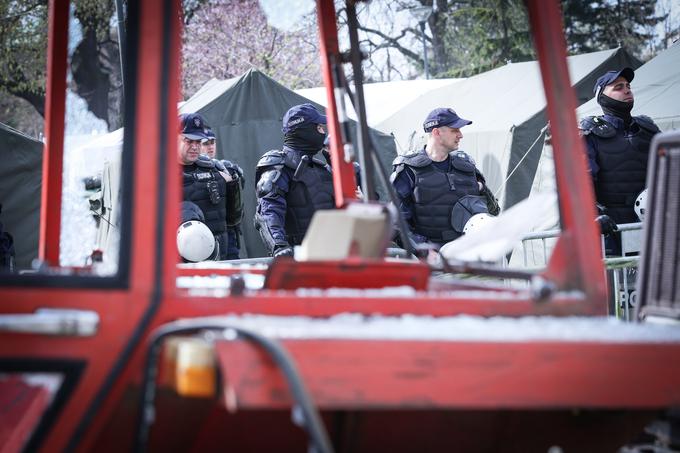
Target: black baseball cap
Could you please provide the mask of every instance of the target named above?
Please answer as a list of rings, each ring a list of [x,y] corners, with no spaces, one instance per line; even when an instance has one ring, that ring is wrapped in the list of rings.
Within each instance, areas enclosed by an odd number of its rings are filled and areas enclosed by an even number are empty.
[[[631,67],[626,67],[618,71],[608,71],[598,78],[593,90],[594,93],[598,94],[608,85],[612,83],[617,79],[622,76],[630,83],[634,78],[634,71]]]
[[[205,130],[209,128],[206,123],[204,118],[199,113],[184,113],[179,116],[179,121],[180,133],[185,137],[191,140],[202,140],[208,138]]]
[[[467,125],[472,124],[472,121],[460,118],[452,108],[437,108],[429,113],[424,122],[423,127],[425,132],[430,132],[435,128],[446,126],[454,128],[460,128]]]

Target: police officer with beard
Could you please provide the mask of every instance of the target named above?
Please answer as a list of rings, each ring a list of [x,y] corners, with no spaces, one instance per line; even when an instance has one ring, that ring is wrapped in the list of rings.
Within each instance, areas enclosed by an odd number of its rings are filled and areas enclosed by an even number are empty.
[[[181,166],[183,178],[183,200],[195,203],[203,212],[205,219],[205,223],[214,235],[219,245],[221,260],[227,259],[228,249],[228,219],[242,218],[242,206],[233,203],[234,197],[229,195],[239,189],[239,184],[227,171],[221,171],[214,160],[205,155],[201,155],[201,141],[206,138],[205,131],[207,127],[201,115],[193,113],[179,115],[180,131],[178,135],[178,162]]]
[[[634,77],[634,71],[630,68],[624,68],[618,71],[608,71],[597,80],[594,89],[597,101],[605,115],[585,117],[581,122],[579,128],[586,141],[589,169],[593,181],[599,213],[607,215],[598,217],[602,232],[608,236],[605,241],[607,255],[620,255],[620,237],[609,234],[617,229],[616,224],[638,222],[634,209],[634,203],[638,195],[646,186],[646,178],[649,149],[652,138],[660,130],[648,116],[632,116],[631,111],[634,105],[634,98],[630,83]]]
[[[399,156],[393,162],[394,169],[391,178],[400,205],[400,209],[410,229],[409,235],[411,240],[417,244],[428,243],[438,247],[461,236],[466,222],[475,214],[492,212],[495,216],[498,212],[498,206],[494,197],[486,187],[484,177],[476,167],[473,159],[464,152],[458,150],[459,143],[463,136],[461,128],[473,122],[460,118],[452,108],[438,108],[429,113],[423,124],[424,130],[428,135],[425,147],[413,153]]]
[[[272,150],[265,153],[258,162],[256,170],[256,183],[257,205],[254,223],[271,255],[276,257],[281,256],[293,256],[292,246],[299,245],[302,241],[315,211],[321,209],[331,209],[335,208],[331,168],[321,159],[314,156],[322,149],[326,135],[326,116],[317,111],[313,105],[307,103],[294,106],[287,111],[283,119],[284,146],[282,150]]]

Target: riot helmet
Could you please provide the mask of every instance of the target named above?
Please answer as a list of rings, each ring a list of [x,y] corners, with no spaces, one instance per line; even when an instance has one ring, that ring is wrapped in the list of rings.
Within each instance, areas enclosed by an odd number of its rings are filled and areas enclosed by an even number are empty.
[[[638,196],[634,204],[634,208],[635,212],[640,220],[640,221],[644,221],[645,216],[646,212],[647,202],[647,189],[644,189]]]
[[[196,262],[210,260],[214,260],[219,254],[219,245],[211,231],[204,223],[194,220],[182,223],[177,230],[177,245],[180,256],[185,260],[189,262]]]
[[[472,216],[466,223],[463,229],[463,234],[467,234],[478,230],[490,220],[494,217],[489,214],[485,213],[479,213]]]

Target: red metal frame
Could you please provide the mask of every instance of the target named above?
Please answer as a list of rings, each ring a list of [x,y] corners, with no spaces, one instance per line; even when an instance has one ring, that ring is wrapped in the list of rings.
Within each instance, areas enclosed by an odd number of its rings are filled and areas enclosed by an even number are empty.
[[[340,128],[337,115],[337,106],[334,94],[333,68],[341,64],[337,33],[337,28],[335,7],[332,1],[317,0],[317,18],[319,29],[319,39],[321,58],[321,64],[324,83],[327,88],[327,110],[330,139],[336,206],[343,207],[349,202],[356,199],[356,189],[357,185],[354,168],[351,162],[345,162],[342,147]]]
[[[547,274],[554,278],[562,273],[565,287],[582,289],[593,304],[606,299],[606,282],[600,254],[599,233],[593,220],[595,216],[595,205],[592,185],[588,178],[585,148],[577,132],[575,95],[570,82],[566,59],[566,46],[559,3],[555,1],[528,0],[527,5],[532,33],[541,71],[551,129],[557,187],[559,194],[560,210],[563,232],[560,239],[561,245],[551,260]],[[564,253],[571,253],[573,258],[567,261],[572,265],[564,267]],[[565,267],[571,271],[565,280],[564,273]]]
[[[21,452],[30,435],[38,424],[49,402],[50,395],[46,388],[37,386],[29,386],[17,377],[12,376],[0,378],[0,445],[3,452]]]
[[[81,378],[44,442],[44,450],[63,451],[74,438],[83,452],[130,434],[114,431],[125,425],[118,417],[130,417],[129,392],[139,379],[146,338],[154,328],[177,318],[248,313],[326,317],[345,312],[365,314],[443,316],[466,314],[489,316],[603,314],[605,305],[603,268],[599,258],[592,208],[593,195],[586,174],[582,145],[576,133],[575,106],[566,68],[558,2],[528,1],[548,101],[564,231],[547,273],[564,289],[582,289],[559,293],[547,303],[536,303],[529,290],[469,291],[452,286],[450,291],[419,291],[407,297],[377,297],[299,296],[293,291],[263,291],[228,297],[192,297],[188,291],[176,289],[176,277],[187,273],[178,269],[174,227],[180,208],[180,179],[176,161],[176,105],[179,87],[179,1],[164,2],[142,2],[135,103],[133,189],[132,213],[131,270],[127,289],[0,288],[4,313],[30,313],[39,308],[71,308],[97,311],[101,320],[97,336],[80,338],[0,333],[0,358],[77,359],[87,363]],[[674,384],[680,381],[680,367],[668,358],[678,355],[679,345],[536,342],[504,343],[309,340],[284,342],[297,361],[316,398],[324,408],[349,407],[358,410],[379,407],[475,408],[618,407],[650,408],[680,403]],[[52,0],[48,72],[47,137],[41,231],[41,256],[51,264],[57,264],[61,197],[61,156],[63,149],[64,74],[68,2]],[[280,379],[260,351],[242,342],[221,342],[218,346],[222,368],[243,407],[288,407],[288,399],[263,396],[263,392],[280,388]],[[354,169],[343,160],[333,90],[332,65],[339,61],[335,13],[332,0],[317,1],[324,78],[329,94],[329,122],[337,206],[342,206],[354,198]],[[377,279],[369,266],[355,284],[368,287]],[[117,374],[110,374],[127,347],[131,352]],[[245,386],[257,376],[263,377],[255,391]],[[216,269],[210,273],[229,276],[234,270]],[[130,343],[137,328],[141,330],[138,343]],[[620,373],[627,375],[627,386],[615,377]],[[164,30],[163,18],[170,17],[170,30]],[[165,35],[170,37],[169,49],[164,55]],[[159,229],[164,232],[160,244],[156,242]],[[163,81],[171,82],[167,91],[163,91]],[[80,422],[82,431],[74,437]],[[158,199],[168,200],[159,207]]]
[[[416,409],[509,409],[521,407],[527,409],[586,408],[658,408],[680,404],[677,379],[680,374],[680,362],[667,359],[680,354],[680,344],[608,344],[588,342],[529,342],[523,343],[420,341],[308,340],[285,340],[284,345],[299,365],[300,371],[321,409],[383,408]],[[239,341],[218,342],[217,350],[225,388],[224,394],[237,394],[236,403],[240,409],[287,408],[292,404],[282,374],[263,351],[250,343]],[[650,373],[648,367],[655,368],[659,375],[654,377],[654,386],[649,385]]]
[[[43,177],[41,191],[41,206],[39,248],[39,258],[54,266],[59,264],[61,220],[62,184],[64,137],[67,60],[67,52],[69,21],[69,2],[61,0],[49,0],[49,18],[47,60],[47,75],[45,117],[45,144],[43,158]]]

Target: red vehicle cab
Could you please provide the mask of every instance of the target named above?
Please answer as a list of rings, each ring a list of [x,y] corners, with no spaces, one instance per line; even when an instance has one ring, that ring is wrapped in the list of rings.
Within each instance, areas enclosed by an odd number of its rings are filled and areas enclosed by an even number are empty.
[[[69,2],[54,0],[50,3],[46,125],[40,241],[41,271],[17,275],[0,274],[0,307],[7,320],[0,331],[0,400],[9,409],[0,416],[0,442],[6,451],[125,451],[133,448],[160,451],[259,450],[302,451],[310,440],[318,450],[359,451],[546,451],[553,445],[568,451],[609,451],[630,442],[661,410],[680,404],[680,341],[651,328],[647,338],[639,324],[611,328],[606,313],[606,283],[594,217],[594,202],[574,113],[576,105],[567,70],[565,44],[558,1],[527,0],[531,28],[543,78],[554,147],[562,233],[547,268],[531,286],[495,288],[458,281],[433,283],[427,263],[356,258],[321,262],[275,261],[268,270],[262,290],[250,290],[238,284],[253,271],[236,266],[178,267],[175,227],[179,214],[180,179],[175,158],[181,24],[179,1],[128,2],[124,135],[121,165],[120,239],[117,272],[103,277],[85,268],[59,267]],[[328,113],[337,207],[356,202],[353,166],[344,160],[334,87],[340,62],[334,1],[316,0],[323,74],[328,96]],[[167,372],[170,337],[198,334],[209,347],[207,363],[216,362],[216,389],[203,397],[186,396]],[[223,277],[230,285],[198,291],[178,286],[178,277],[201,276]],[[52,376],[52,385],[33,386],[25,376]],[[410,289],[389,289],[404,281]],[[286,367],[297,363],[297,374]],[[165,347],[159,364],[156,354]]]

